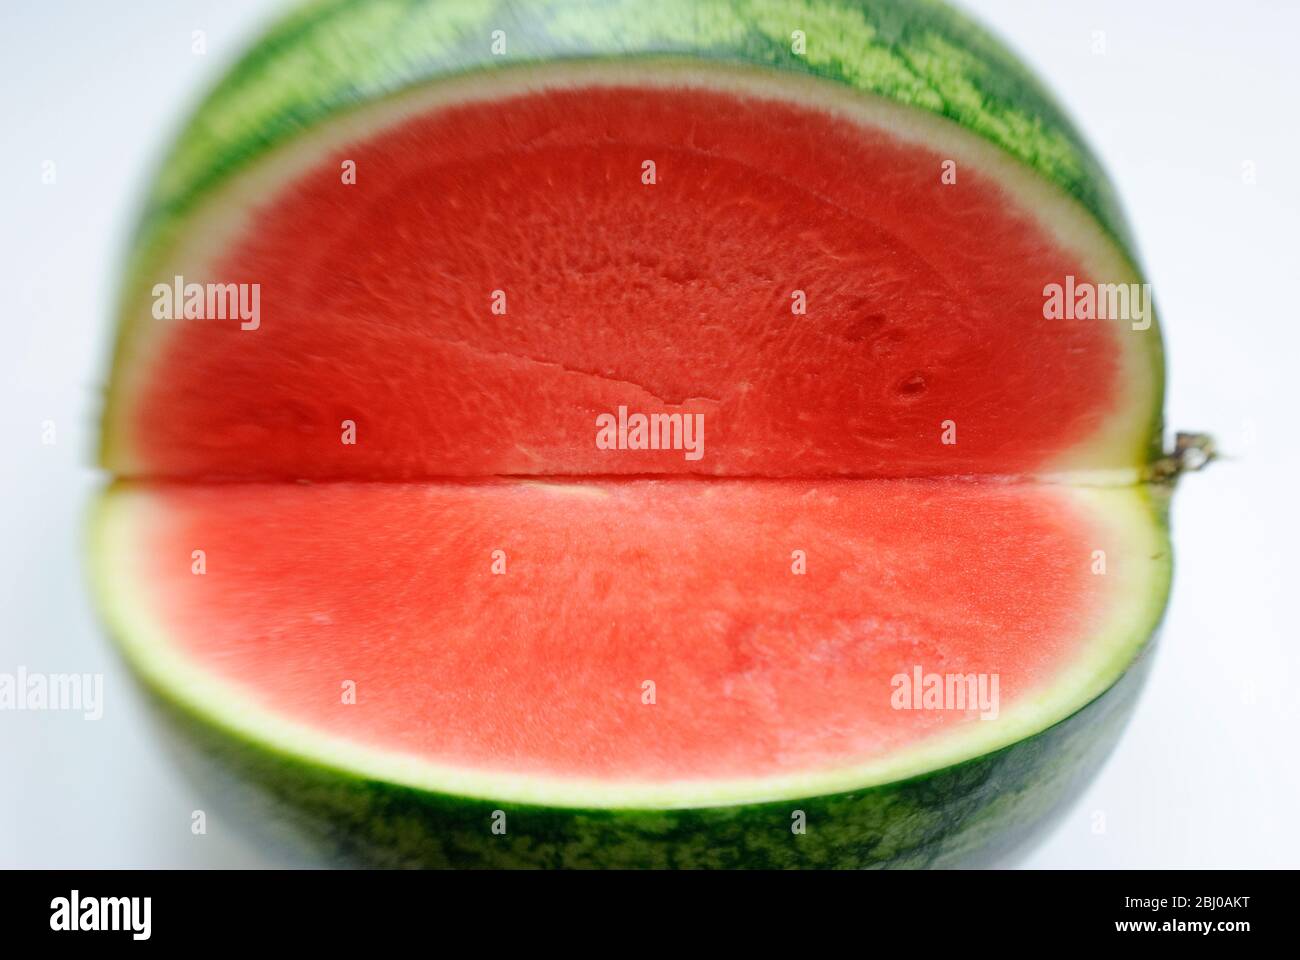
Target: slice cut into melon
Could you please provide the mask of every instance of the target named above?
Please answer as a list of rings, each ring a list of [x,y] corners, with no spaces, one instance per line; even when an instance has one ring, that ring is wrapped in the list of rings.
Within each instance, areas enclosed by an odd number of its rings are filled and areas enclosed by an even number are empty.
[[[108,421],[107,465],[120,475],[207,478],[415,479],[444,476],[687,473],[740,476],[1090,475],[1135,480],[1149,461],[1160,399],[1160,339],[1152,321],[1046,318],[1044,289],[1053,284],[1135,284],[1139,275],[1083,208],[959,127],[900,108],[735,68],[584,66],[442,84],[346,117],[269,155],[206,199],[183,241],[148,266],[127,309],[119,382]],[[703,417],[703,453],[599,449],[595,422],[619,409]],[[156,319],[152,312],[176,282],[258,284],[257,329],[237,319]],[[343,423],[355,424],[356,445],[339,443]]]
[[[1153,629],[1168,575],[1168,550],[1153,507],[1140,490],[927,481],[656,481],[283,485],[119,484],[102,508],[98,537],[101,589],[116,600],[110,613],[133,658],[160,687],[178,691],[211,720],[264,747],[297,752],[319,763],[429,790],[566,806],[690,806],[812,796],[889,782],[986,754],[1070,716],[1113,683]],[[976,677],[987,699],[933,710],[898,699],[916,673]]]

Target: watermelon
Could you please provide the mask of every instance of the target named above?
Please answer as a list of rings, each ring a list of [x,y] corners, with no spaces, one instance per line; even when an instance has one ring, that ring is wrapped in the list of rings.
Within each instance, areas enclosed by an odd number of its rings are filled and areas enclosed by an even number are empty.
[[[156,176],[125,273],[101,460],[115,478],[93,514],[91,564],[102,611],[187,765],[256,831],[329,862],[400,866],[940,866],[1003,862],[1037,838],[1107,755],[1138,694],[1169,588],[1168,493],[1183,460],[1161,456],[1163,357],[1153,303],[1113,189],[1076,129],[1012,54],[964,17],[934,2],[757,0],[517,4],[332,0],[308,5],[271,29],[202,102]]]

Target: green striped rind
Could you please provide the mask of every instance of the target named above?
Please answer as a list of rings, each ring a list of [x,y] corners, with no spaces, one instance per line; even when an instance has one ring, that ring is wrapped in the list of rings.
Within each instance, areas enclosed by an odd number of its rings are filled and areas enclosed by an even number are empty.
[[[917,778],[858,791],[792,801],[680,810],[628,810],[548,808],[450,796],[362,778],[230,737],[158,693],[155,699],[167,721],[164,726],[192,775],[220,808],[238,812],[276,855],[315,864],[393,867],[592,868],[768,868],[965,867],[1004,864],[1043,833],[1097,770],[1116,741],[1135,703],[1151,657],[1150,647],[1112,688],[1070,717],[1035,736],[996,752]],[[504,816],[505,834],[492,832],[499,810]],[[806,827],[801,835],[791,829],[800,810]]]
[[[1096,158],[1050,95],[1000,42],[961,14],[929,0],[574,0],[317,0],[278,24],[228,73],[189,122],[161,169],[137,236],[136,249],[145,258],[209,192],[264,153],[333,115],[439,78],[527,63],[673,56],[754,66],[811,75],[951,119],[1006,151],[1076,198],[1101,224],[1136,265],[1133,243],[1114,193]],[[798,29],[806,35],[806,54],[793,54],[791,34]],[[504,31],[506,53],[492,54],[493,31]]]

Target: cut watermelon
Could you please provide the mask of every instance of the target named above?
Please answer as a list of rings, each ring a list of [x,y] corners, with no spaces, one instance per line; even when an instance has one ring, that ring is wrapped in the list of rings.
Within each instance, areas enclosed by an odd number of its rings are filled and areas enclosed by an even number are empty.
[[[1028,841],[1103,757],[1127,715],[1168,590],[1169,558],[1159,455],[1163,365],[1159,334],[1123,220],[1094,158],[1051,101],[995,41],[946,9],[928,4],[662,3],[653,17],[627,4],[556,2],[530,14],[427,1],[315,4],[271,32],[202,105],[164,167],[135,243],[105,424],[104,464],[119,477],[96,513],[94,563],[99,597],[123,649],[184,738],[244,795],[269,796],[328,853],[382,865],[939,865],[985,861]],[[1074,290],[1134,291],[1124,314],[1075,311]],[[1046,306],[1054,284],[1071,291],[1067,314]],[[177,319],[193,289],[201,318]]]

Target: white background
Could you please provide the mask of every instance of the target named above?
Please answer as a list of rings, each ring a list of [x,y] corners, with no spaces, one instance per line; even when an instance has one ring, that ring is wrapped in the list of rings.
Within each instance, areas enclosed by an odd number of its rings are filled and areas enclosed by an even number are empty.
[[[967,6],[1012,43],[1056,90],[1112,170],[1136,231],[1167,327],[1170,427],[1213,431],[1232,458],[1184,481],[1175,506],[1176,588],[1151,681],[1116,754],[1055,834],[1026,863],[1044,867],[1300,867],[1299,641],[1293,617],[1300,582],[1296,427],[1300,195],[1295,165],[1300,162],[1299,4],[1288,2],[1133,2],[1129,0],[969,0]],[[5,346],[0,352],[0,457],[0,671],[103,672],[106,716],[94,723],[70,713],[0,713],[0,866],[251,866],[265,862],[256,849],[220,820],[210,819],[207,837],[190,835],[190,812],[204,805],[161,756],[132,688],[88,606],[81,560],[85,505],[104,478],[91,466],[108,355],[111,301],[128,231],[149,172],[182,115],[277,5],[259,0],[134,0],[120,3],[4,0],[0,15],[0,283]],[[189,50],[194,29],[207,30],[207,56]],[[41,446],[41,424],[53,419],[58,443]],[[57,163],[57,184],[40,182],[45,160]],[[1106,54],[1091,52],[1097,30],[1105,32]],[[1254,163],[1256,183],[1242,182],[1245,162]]]

